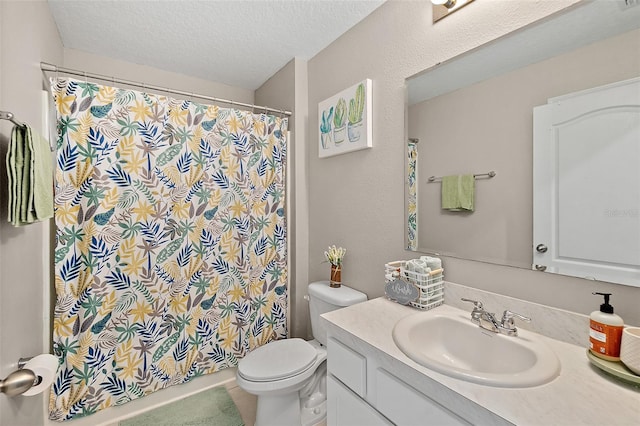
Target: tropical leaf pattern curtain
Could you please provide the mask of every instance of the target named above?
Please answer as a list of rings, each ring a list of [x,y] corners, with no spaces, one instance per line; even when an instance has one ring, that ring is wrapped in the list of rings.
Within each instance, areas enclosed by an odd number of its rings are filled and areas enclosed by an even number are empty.
[[[166,387],[233,366],[249,351],[272,340],[286,337],[287,285],[287,257],[285,207],[286,119],[229,109],[69,79],[55,79],[52,86],[58,117],[57,163],[55,197],[56,244],[55,257],[56,302],[53,339],[61,364],[50,393],[50,419],[61,421],[87,415],[110,406],[122,404]]]
[[[418,156],[417,143],[409,140],[407,151],[407,180],[408,184],[407,213],[407,250],[417,250],[417,181],[417,166]]]

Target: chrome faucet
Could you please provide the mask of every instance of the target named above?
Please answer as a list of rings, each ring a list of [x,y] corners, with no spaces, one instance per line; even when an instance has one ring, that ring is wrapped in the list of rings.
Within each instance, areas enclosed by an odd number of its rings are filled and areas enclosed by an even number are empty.
[[[505,310],[502,317],[500,327],[500,332],[509,336],[517,336],[517,329],[514,323],[514,318],[517,318],[523,321],[527,322],[531,322],[531,318],[513,312],[509,310]]]
[[[511,336],[517,336],[517,329],[514,323],[514,318],[518,318],[529,323],[532,319],[508,310],[504,311],[501,321],[499,323],[497,320],[494,313],[491,313],[485,310],[482,302],[464,298],[461,298],[462,301],[473,303],[474,307],[471,313],[471,321],[480,327],[495,333],[499,333]]]
[[[494,314],[486,311],[484,307],[482,302],[464,298],[460,300],[467,302],[473,303],[474,307],[471,313],[471,321],[475,323],[484,329],[494,332],[499,332],[499,327],[500,325],[497,321]]]

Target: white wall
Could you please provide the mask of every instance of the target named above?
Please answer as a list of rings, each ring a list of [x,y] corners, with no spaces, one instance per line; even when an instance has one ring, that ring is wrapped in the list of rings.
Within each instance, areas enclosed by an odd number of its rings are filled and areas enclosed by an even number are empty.
[[[435,24],[431,23],[431,7],[429,2],[391,0],[309,61],[309,130],[310,213],[309,268],[310,280],[327,279],[329,272],[321,254],[329,244],[337,244],[347,248],[343,274],[343,282],[367,293],[370,298],[383,295],[383,266],[385,262],[417,256],[403,250],[405,230],[404,218],[405,78],[573,4],[576,0],[540,1],[477,1]],[[590,293],[596,289],[614,293],[613,300],[617,312],[630,323],[640,324],[640,312],[637,308],[640,292],[638,288],[599,283],[476,262],[447,258],[445,262],[447,280],[582,313],[593,311],[600,302]],[[373,78],[373,149],[322,159],[318,158],[317,103],[366,78]],[[505,307],[488,307],[497,310]]]
[[[16,368],[18,359],[49,351],[49,334],[46,284],[49,280],[48,272],[43,266],[48,261],[44,253],[49,245],[48,224],[34,224],[16,229],[7,222],[7,186],[5,158],[12,126],[9,122],[1,121],[0,126],[0,236],[0,375],[3,379]],[[0,7],[1,44],[0,59],[0,109],[13,112],[17,119],[40,129],[42,117],[41,99],[42,75],[39,66],[40,61],[62,62],[62,44],[46,2],[2,1]],[[6,398],[3,394],[0,398],[0,425],[37,425],[42,423],[44,415],[43,396]]]

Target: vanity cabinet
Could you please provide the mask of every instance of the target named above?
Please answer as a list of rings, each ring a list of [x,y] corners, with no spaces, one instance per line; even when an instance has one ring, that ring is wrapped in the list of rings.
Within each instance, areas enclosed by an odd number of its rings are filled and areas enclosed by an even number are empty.
[[[455,378],[424,367],[408,358],[393,341],[393,328],[405,318],[416,314],[416,310],[381,297],[323,314],[321,318],[328,334],[327,348],[328,394],[327,403],[328,413],[327,422],[329,426],[394,424],[402,426],[427,425],[459,425],[472,424],[501,426],[549,424],[584,425],[639,425],[640,409],[638,389],[616,381],[592,366],[586,358],[584,347],[539,335],[540,339],[558,356],[561,366],[561,374],[552,381],[541,386],[514,388],[485,385]],[[517,308],[539,319],[543,329],[557,327],[559,317],[567,328],[566,337],[578,335],[588,321],[588,317],[536,305],[525,306],[525,310]],[[434,309],[435,314],[468,318],[470,313],[445,304]],[[455,298],[489,299],[489,294],[475,294],[466,289]],[[519,301],[509,299],[502,302],[502,306],[518,306]]]
[[[328,340],[327,383],[327,422],[328,426],[383,425],[409,425],[426,424],[449,425],[470,425],[466,421],[438,403],[409,385],[384,368],[374,353],[365,353],[331,336]]]

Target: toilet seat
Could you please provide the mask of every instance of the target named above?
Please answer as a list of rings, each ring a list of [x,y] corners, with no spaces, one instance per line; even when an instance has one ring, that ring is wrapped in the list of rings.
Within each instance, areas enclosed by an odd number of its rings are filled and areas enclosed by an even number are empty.
[[[271,342],[256,349],[247,355],[238,366],[238,374],[245,379],[254,382],[269,382],[289,378],[301,374],[316,364],[317,354],[317,350],[305,340],[298,338],[293,338]]]
[[[276,425],[289,425],[308,426],[326,423],[326,411],[327,353],[326,344],[327,330],[320,322],[321,314],[367,300],[366,295],[344,286],[332,289],[328,280],[309,284],[310,316],[314,340],[306,341],[296,338],[271,342],[252,351],[239,361],[236,373],[236,384],[244,391],[257,396],[255,426]]]

